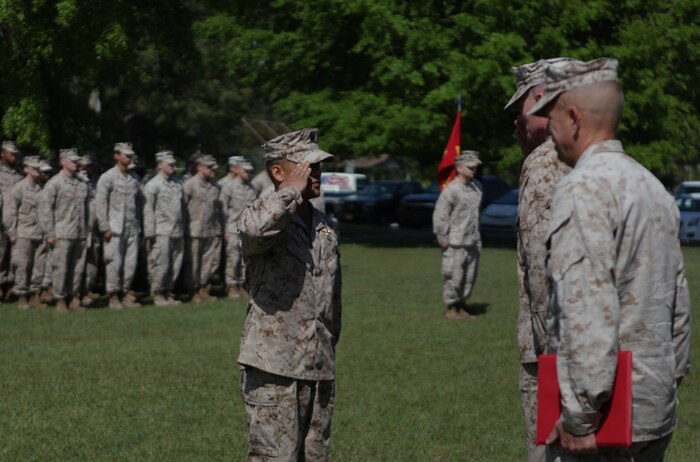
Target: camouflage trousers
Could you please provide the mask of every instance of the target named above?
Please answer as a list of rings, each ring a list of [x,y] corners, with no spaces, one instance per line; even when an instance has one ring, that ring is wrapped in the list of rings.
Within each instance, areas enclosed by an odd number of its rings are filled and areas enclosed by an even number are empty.
[[[528,462],[545,462],[545,446],[539,446],[535,445],[537,409],[537,387],[538,379],[537,375],[538,369],[537,363],[522,363],[520,368],[519,387],[521,407],[524,416],[525,432],[528,449]]]
[[[442,258],[443,290],[443,298],[445,305],[452,305],[465,302],[471,294],[473,286],[476,280],[480,250],[480,246],[471,246],[467,247],[449,247],[443,251]]]
[[[669,445],[673,434],[669,434],[665,436],[655,440],[633,443],[630,448],[608,448],[602,449],[594,454],[573,454],[567,453],[557,446],[547,446],[546,453],[546,462],[663,462],[666,449]]]
[[[92,234],[88,239],[86,253],[86,260],[84,273],[83,288],[83,293],[92,292],[98,292],[97,286],[97,282],[99,271],[99,267],[101,250],[101,246],[99,236]]]
[[[41,284],[41,290],[52,288],[53,274],[53,257],[52,259],[53,252],[53,248],[48,245],[46,247],[47,251],[45,261],[45,267],[43,273],[43,278]]]
[[[85,239],[56,239],[56,243],[52,250],[52,271],[53,295],[56,300],[64,299],[79,295],[82,278],[85,262],[85,257],[86,243]]]
[[[188,277],[186,279],[186,283],[188,291],[192,292],[207,285],[211,276],[217,272],[219,268],[221,256],[221,237],[191,237],[189,240],[187,260],[189,265]]]
[[[7,236],[4,231],[0,231],[0,284],[11,283],[13,279],[10,262],[10,255],[11,253],[9,240]]]
[[[47,250],[48,246],[43,239],[33,239],[17,238],[16,242],[12,247],[11,256],[12,266],[15,276],[15,293],[18,295],[34,294],[40,292],[46,266]]]
[[[105,268],[106,290],[107,294],[123,294],[129,291],[133,280],[137,265],[139,240],[139,234],[133,231],[125,231],[119,235],[112,235],[110,239],[104,243],[104,254]]]
[[[329,461],[329,450],[332,412],[334,404],[335,381],[306,381],[279,376],[246,366],[241,371],[241,393],[245,406],[249,430],[248,451],[248,461],[260,462],[265,461],[293,462],[298,461]]]
[[[242,287],[245,281],[245,269],[242,257],[240,235],[236,233],[229,234],[229,239],[226,244],[226,259],[225,282],[227,287]]]
[[[184,246],[184,237],[155,236],[155,240],[150,249],[148,255],[148,269],[151,285],[150,289],[152,294],[166,294],[172,291],[176,280],[180,272],[182,266]]]

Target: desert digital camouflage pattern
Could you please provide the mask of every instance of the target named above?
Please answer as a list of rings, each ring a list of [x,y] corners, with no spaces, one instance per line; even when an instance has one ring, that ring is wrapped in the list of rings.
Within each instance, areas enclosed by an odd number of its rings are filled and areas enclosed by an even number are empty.
[[[676,425],[677,382],[688,372],[690,364],[690,302],[682,255],[678,239],[679,213],[672,198],[653,175],[625,153],[619,140],[610,140],[589,146],[579,159],[573,171],[560,182],[554,194],[548,240],[550,254],[547,260],[547,271],[553,285],[548,322],[548,351],[558,353],[559,383],[562,395],[562,424],[568,432],[578,435],[588,434],[597,428],[600,417],[599,408],[610,397],[619,349],[633,352],[633,443],[658,439],[670,433]]]
[[[238,363],[290,378],[308,380],[333,380],[335,376],[335,346],[340,336],[341,320],[341,282],[339,240],[335,225],[323,214],[315,209],[310,230],[294,211],[296,204],[301,203],[301,195],[297,189],[285,188],[257,200],[243,212],[239,224],[248,279],[248,287],[251,298],[241,340]]]

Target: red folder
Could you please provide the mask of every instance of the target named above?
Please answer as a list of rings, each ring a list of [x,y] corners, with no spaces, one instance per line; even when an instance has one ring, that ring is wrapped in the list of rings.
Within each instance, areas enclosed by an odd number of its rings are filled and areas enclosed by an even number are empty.
[[[602,413],[601,423],[596,433],[596,444],[600,447],[631,447],[632,419],[632,351],[619,351],[618,356],[618,361],[611,399],[605,404]],[[560,393],[557,375],[556,355],[552,354],[539,355],[537,402],[537,415],[536,444],[543,445],[550,434],[561,413]]]

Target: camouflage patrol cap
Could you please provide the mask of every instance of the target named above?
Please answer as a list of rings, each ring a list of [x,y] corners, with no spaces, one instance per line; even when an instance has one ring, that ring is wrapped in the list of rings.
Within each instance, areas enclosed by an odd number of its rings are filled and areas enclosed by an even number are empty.
[[[454,162],[455,165],[462,165],[468,167],[477,167],[482,164],[482,162],[479,157],[479,152],[470,150],[463,150],[460,155],[455,157]]]
[[[29,167],[39,170],[41,166],[40,164],[41,160],[41,158],[37,155],[28,155],[30,156],[25,156],[23,160],[23,165]]]
[[[311,164],[328,160],[334,158],[334,156],[320,149],[317,143],[318,130],[315,128],[307,128],[297,131],[288,133],[277,137],[269,141],[262,145],[264,152],[264,161],[269,161],[283,159],[298,163],[305,161]]]
[[[197,158],[196,163],[202,165],[208,166],[214,169],[218,168],[217,167],[217,164],[216,159],[211,155],[207,154],[203,154]]]
[[[118,152],[122,154],[130,157],[135,155],[135,152],[133,151],[132,144],[127,142],[117,142],[119,143],[115,143],[113,151]]]
[[[61,159],[65,159],[70,160],[74,162],[78,162],[80,159],[80,157],[76,148],[67,148],[63,149],[60,149],[59,154],[59,158]]]
[[[237,166],[242,164],[240,163],[246,162],[246,160],[244,156],[237,156],[236,155],[228,157],[228,166]]]
[[[245,161],[240,164],[240,165],[243,169],[247,171],[251,171],[255,169],[254,168],[253,166],[250,162],[246,161]]]
[[[94,164],[94,161],[90,155],[83,155],[78,162],[79,165],[85,167],[89,166]]]
[[[39,170],[42,172],[46,173],[50,172],[54,169],[53,168],[50,163],[46,160],[41,158],[40,162],[40,166]]]
[[[3,141],[0,150],[8,152],[15,154],[19,154],[20,152],[13,141]]]
[[[507,109],[514,104],[528,92],[531,88],[545,83],[545,69],[548,65],[553,66],[561,66],[573,60],[571,58],[561,57],[556,58],[542,59],[535,62],[522,65],[518,67],[514,67],[513,70],[517,80],[516,85],[516,91],[503,109]]]
[[[157,163],[164,162],[173,165],[177,162],[172,151],[161,151],[155,154],[156,161]]]
[[[556,99],[560,94],[573,89],[605,81],[618,81],[618,62],[616,59],[604,58],[600,58],[586,62],[573,60],[559,67],[553,66],[547,66],[545,70],[546,78],[545,92],[543,96],[528,113],[528,115],[536,115],[542,111],[548,104]]]

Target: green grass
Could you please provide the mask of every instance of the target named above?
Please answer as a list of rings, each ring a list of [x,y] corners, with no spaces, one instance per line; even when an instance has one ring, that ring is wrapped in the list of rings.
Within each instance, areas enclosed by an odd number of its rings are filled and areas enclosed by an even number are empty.
[[[169,308],[148,307],[119,313],[99,308],[82,315],[59,315],[50,310],[21,312],[13,305],[0,306],[0,460],[244,460],[246,437],[245,419],[238,391],[238,369],[235,361],[245,307],[244,302],[218,302]],[[403,241],[388,238],[367,239],[366,231],[348,232],[343,250],[344,292],[344,325],[338,351],[337,397],[333,423],[332,458],[339,461],[516,461],[525,459],[518,394],[518,353],[515,334],[517,299],[514,250],[505,248],[487,248],[483,250],[479,275],[472,302],[483,313],[473,322],[449,322],[442,317],[439,251],[427,244],[422,234],[402,234]],[[695,460],[700,451],[700,442],[694,429],[700,428],[700,388],[695,374],[690,375],[681,388],[680,422],[666,460],[675,461]],[[700,248],[684,250],[694,307],[700,305]]]

